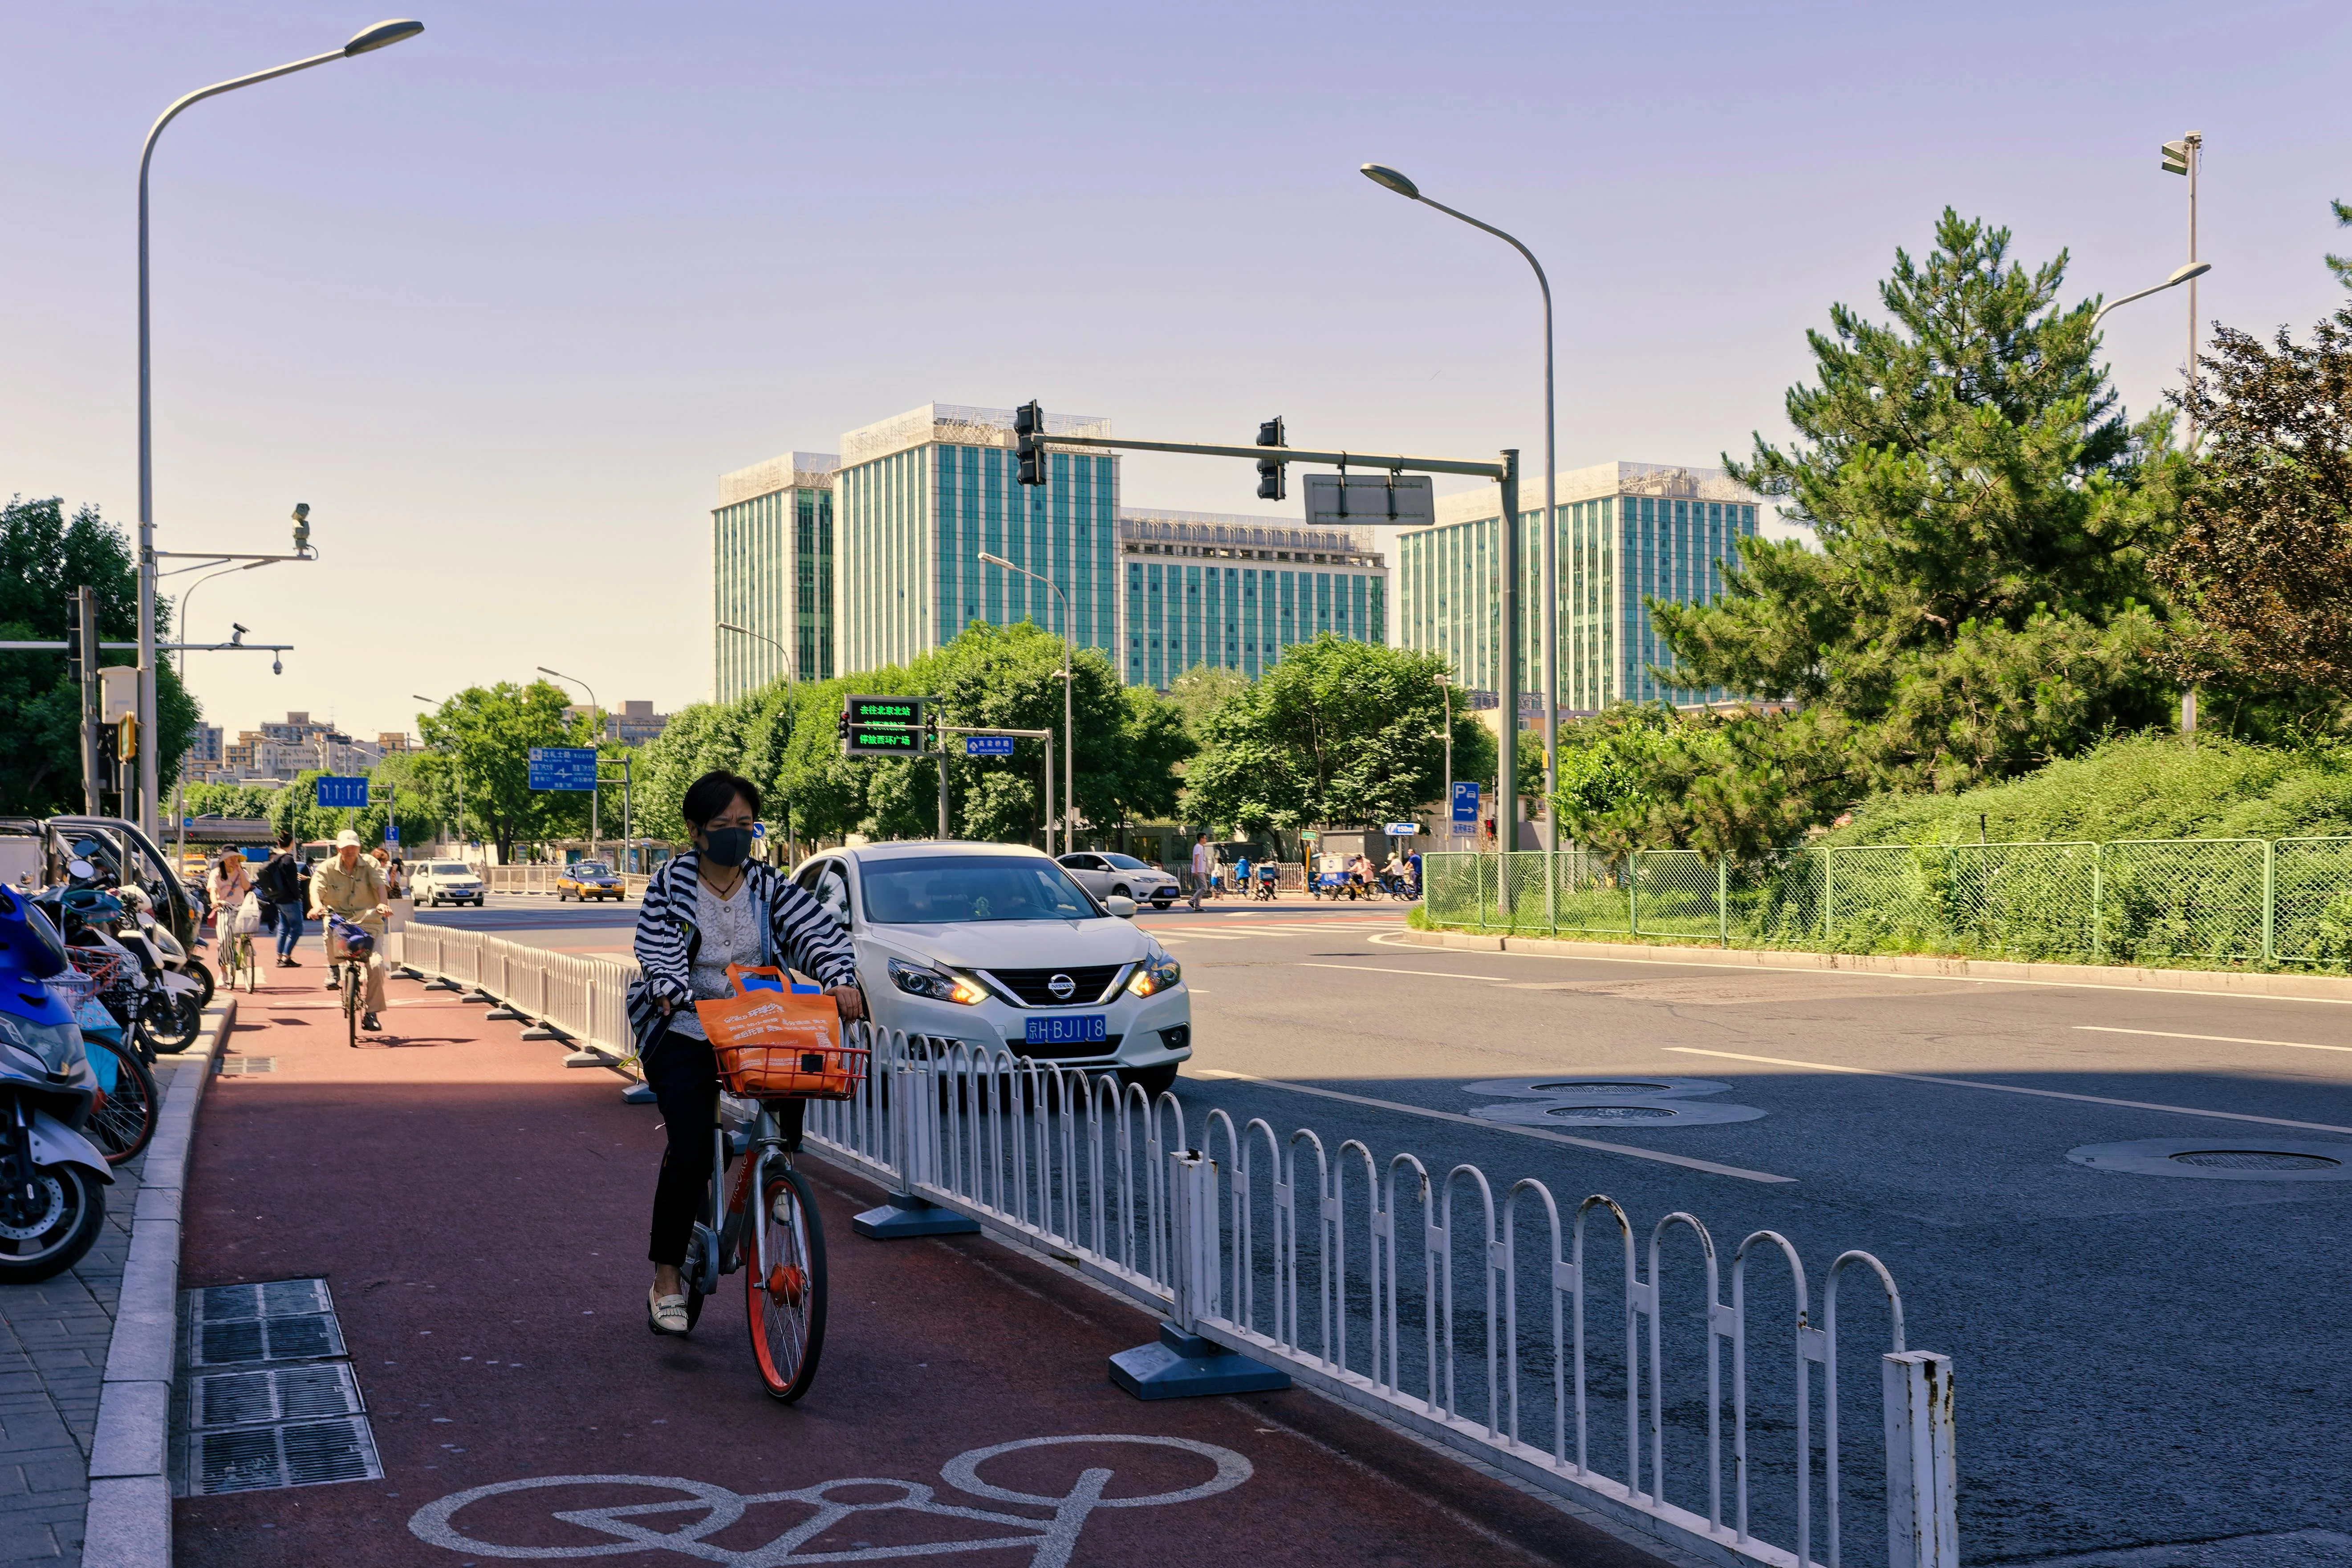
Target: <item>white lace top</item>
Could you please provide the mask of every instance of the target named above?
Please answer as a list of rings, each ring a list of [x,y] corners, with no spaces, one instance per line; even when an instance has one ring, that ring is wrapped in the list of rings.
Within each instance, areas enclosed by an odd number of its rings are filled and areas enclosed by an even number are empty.
[[[690,985],[696,999],[717,999],[733,994],[725,971],[730,963],[751,967],[761,963],[761,935],[746,876],[729,897],[721,899],[698,877],[696,921],[702,938],[690,970]],[[704,1029],[690,1009],[677,1008],[671,1014],[670,1027],[677,1032],[695,1038],[707,1038]]]

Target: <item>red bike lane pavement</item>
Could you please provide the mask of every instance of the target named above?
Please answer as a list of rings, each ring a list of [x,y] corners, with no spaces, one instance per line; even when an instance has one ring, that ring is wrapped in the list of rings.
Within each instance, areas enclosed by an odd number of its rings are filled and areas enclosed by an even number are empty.
[[[216,1079],[202,1109],[185,1209],[183,1288],[319,1276],[328,1280],[385,1474],[383,1479],[188,1498],[175,1503],[175,1561],[184,1568],[596,1559],[621,1564],[885,1561],[945,1554],[975,1563],[1389,1564],[1567,1563],[1599,1568],[1656,1568],[1657,1559],[1306,1390],[1144,1404],[1108,1382],[1106,1357],[1153,1337],[1148,1314],[981,1236],[879,1243],[855,1237],[849,1217],[880,1194],[815,1158],[802,1161],[818,1191],[829,1249],[831,1320],[814,1390],[792,1407],[767,1398],[752,1366],[739,1275],[729,1277],[688,1340],[655,1338],[646,1328],[645,1233],[662,1133],[655,1109],[623,1105],[611,1073],[562,1069],[558,1045],[531,1041],[452,994],[394,980],[386,1037],[349,1049],[334,1000],[310,969],[280,971],[239,1012],[230,1053],[274,1059],[274,1071]]]

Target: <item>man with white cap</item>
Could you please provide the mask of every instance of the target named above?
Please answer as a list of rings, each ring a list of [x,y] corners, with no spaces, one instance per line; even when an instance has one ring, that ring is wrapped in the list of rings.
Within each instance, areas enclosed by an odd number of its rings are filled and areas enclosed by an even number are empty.
[[[362,855],[358,834],[347,828],[337,836],[334,856],[318,865],[311,880],[311,914],[321,916],[330,911],[353,922],[381,938],[384,931],[384,916],[389,913],[388,895],[382,874],[373,860]],[[384,985],[381,954],[370,954],[367,964],[362,1027],[369,1031],[380,1030],[378,1013],[384,1007]],[[337,956],[331,939],[329,958]]]

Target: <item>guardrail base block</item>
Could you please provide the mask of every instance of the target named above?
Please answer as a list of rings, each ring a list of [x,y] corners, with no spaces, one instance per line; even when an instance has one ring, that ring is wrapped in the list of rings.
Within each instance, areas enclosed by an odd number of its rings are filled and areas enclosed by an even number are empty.
[[[462,986],[453,981],[444,978],[427,979],[424,984],[424,989],[430,991],[446,991],[455,992],[462,990]]]
[[[535,1025],[520,1032],[519,1038],[525,1040],[551,1040],[566,1038],[562,1034],[542,1025]]]
[[[632,1084],[625,1089],[622,1098],[625,1103],[635,1105],[655,1104],[657,1097],[650,1085],[640,1082]]]
[[[1162,1324],[1157,1341],[1108,1357],[1109,1379],[1122,1390],[1141,1400],[1213,1395],[1285,1389],[1292,1385],[1288,1375],[1244,1355],[1225,1351],[1197,1335],[1184,1333],[1171,1324]]]
[[[853,1228],[859,1236],[874,1239],[887,1239],[977,1233],[981,1228],[977,1222],[911,1194],[892,1194],[885,1205],[853,1216]]]
[[[585,1047],[573,1050],[563,1058],[562,1065],[568,1068],[599,1068],[613,1065],[616,1059],[599,1051]]]
[[[528,1016],[521,1012],[502,1005],[494,1008],[484,1016],[488,1020],[527,1021]]]

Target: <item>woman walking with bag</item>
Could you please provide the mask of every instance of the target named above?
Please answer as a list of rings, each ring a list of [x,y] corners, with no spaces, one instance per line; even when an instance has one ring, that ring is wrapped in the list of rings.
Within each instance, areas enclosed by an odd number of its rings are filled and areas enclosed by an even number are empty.
[[[860,1019],[865,1011],[848,935],[827,910],[771,867],[749,861],[761,792],[747,779],[722,771],[707,773],[688,788],[679,806],[695,847],[664,864],[648,881],[633,943],[641,975],[628,989],[628,1013],[643,1070],[662,1111],[667,1142],[654,1197],[649,1251],[655,1275],[648,1295],[648,1327],[658,1335],[688,1331],[681,1271],[702,1196],[709,1187],[719,1083],[716,1058],[692,1004],[732,995],[726,967],[789,964],[830,990],[843,1021]],[[782,1119],[789,1147],[798,1146],[803,1105],[785,1101]]]

